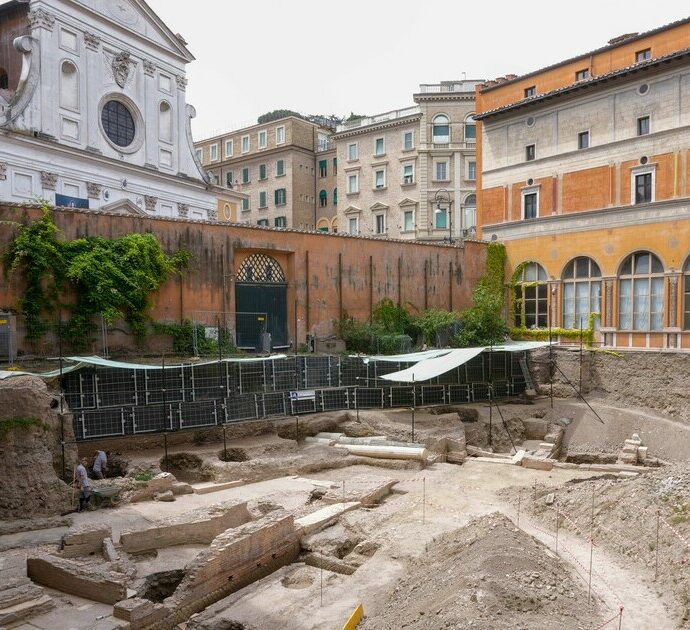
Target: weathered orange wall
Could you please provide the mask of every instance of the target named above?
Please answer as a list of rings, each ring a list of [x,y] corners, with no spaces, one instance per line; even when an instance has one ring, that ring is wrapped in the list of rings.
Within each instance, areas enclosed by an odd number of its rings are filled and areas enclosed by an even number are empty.
[[[603,208],[610,204],[611,183],[610,185],[611,170],[608,166],[593,168],[564,174],[562,186],[563,213],[577,212],[592,209]]]
[[[247,253],[259,251],[272,255],[280,262],[288,278],[289,337],[294,340],[296,323],[298,344],[303,343],[308,331],[321,335],[332,331],[333,320],[346,313],[360,320],[369,319],[372,305],[387,297],[418,308],[433,307],[461,309],[470,306],[472,290],[485,269],[487,244],[466,240],[464,247],[355,237],[337,234],[312,233],[295,230],[275,230],[249,226],[101,213],[70,209],[55,209],[52,216],[65,237],[69,239],[89,235],[112,238],[131,233],[154,233],[167,253],[184,247],[194,255],[193,269],[182,278],[168,281],[154,298],[153,319],[161,321],[179,321],[191,317],[195,311],[234,312],[233,275]],[[17,276],[0,277],[0,308],[15,308],[22,287]],[[23,208],[0,205],[0,221],[27,221],[40,215],[40,208]],[[14,233],[14,229],[0,222],[0,250],[4,249]]]
[[[482,191],[483,203],[482,213],[478,221],[479,225],[498,223],[502,222],[506,217],[506,210],[505,200],[507,192],[503,187],[497,187],[488,189]]]

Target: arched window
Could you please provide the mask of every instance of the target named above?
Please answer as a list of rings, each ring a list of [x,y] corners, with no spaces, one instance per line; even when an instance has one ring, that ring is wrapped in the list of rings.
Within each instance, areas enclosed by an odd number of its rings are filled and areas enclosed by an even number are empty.
[[[334,217],[331,222],[331,228],[333,233],[337,233],[338,229],[338,224],[337,217]]]
[[[242,262],[238,271],[236,281],[240,283],[286,283],[286,277],[279,263],[273,257],[260,253],[256,253],[249,256]]]
[[[463,211],[463,227],[465,230],[476,229],[476,194],[469,194],[465,200]]]
[[[536,328],[545,328],[548,324],[548,299],[547,276],[542,266],[534,262],[527,262],[520,266],[514,277],[515,287],[515,323],[517,327]]]
[[[473,113],[465,118],[464,137],[466,142],[476,142],[476,125]]]
[[[4,89],[5,90],[9,89],[9,80],[7,71],[3,68],[0,67],[0,89]]]
[[[166,101],[162,101],[159,106],[159,139],[168,142],[172,142],[172,110],[170,105]]]
[[[619,330],[662,330],[664,305],[663,306],[664,287],[663,266],[660,260],[650,252],[638,252],[629,256],[621,266],[619,277]]]
[[[562,274],[563,286],[563,328],[588,328],[590,313],[601,313],[601,274],[600,269],[596,262],[588,257],[577,257],[567,264]],[[595,328],[599,329],[599,318],[594,322]]]
[[[684,289],[683,312],[683,328],[686,330],[690,330],[690,258],[688,258],[684,268]]]
[[[436,115],[433,120],[433,130],[432,134],[433,138],[433,143],[440,144],[446,144],[450,142],[450,133],[449,118],[443,114]]]
[[[330,227],[330,223],[328,219],[324,218],[320,218],[317,222],[316,229],[320,232],[329,232]]]
[[[319,193],[319,201],[320,207],[324,207],[327,206],[328,202],[328,194],[326,190],[322,189]]]
[[[79,81],[77,68],[71,61],[65,61],[61,64],[60,75],[60,106],[64,108],[75,110],[79,110]]]

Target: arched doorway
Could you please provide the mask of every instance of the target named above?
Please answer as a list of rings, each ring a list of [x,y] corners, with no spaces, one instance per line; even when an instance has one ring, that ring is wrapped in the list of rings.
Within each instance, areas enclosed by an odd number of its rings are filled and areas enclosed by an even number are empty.
[[[279,263],[272,257],[262,253],[248,255],[241,264],[236,277],[235,291],[236,313],[236,342],[238,347],[245,349],[262,349],[262,335],[265,331],[271,334],[273,348],[288,347],[287,302],[287,280]]]

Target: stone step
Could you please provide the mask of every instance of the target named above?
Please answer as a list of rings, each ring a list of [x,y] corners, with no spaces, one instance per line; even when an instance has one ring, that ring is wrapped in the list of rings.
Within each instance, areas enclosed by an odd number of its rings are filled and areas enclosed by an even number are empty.
[[[14,585],[7,588],[0,592],[0,610],[5,609],[40,597],[44,594],[41,588],[33,584],[30,580],[26,579],[22,584]]]
[[[244,480],[236,480],[233,481],[217,483],[213,482],[196,484],[192,487],[195,494],[206,494],[220,491],[244,485]]]
[[[4,627],[10,624],[36,616],[45,613],[54,608],[55,604],[51,597],[47,595],[43,595],[39,597],[4,608],[0,608],[0,627]]]

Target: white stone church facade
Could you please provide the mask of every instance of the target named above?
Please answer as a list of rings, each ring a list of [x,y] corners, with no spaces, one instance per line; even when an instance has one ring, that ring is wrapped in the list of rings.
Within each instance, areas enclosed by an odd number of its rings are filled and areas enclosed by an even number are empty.
[[[186,101],[185,65],[194,59],[181,36],[173,34],[143,0],[14,0],[0,3],[0,201],[26,203],[46,199],[50,204],[99,210],[204,220],[217,218],[217,208],[225,201],[236,201],[242,196],[213,185],[194,153],[190,123],[196,112]]]

